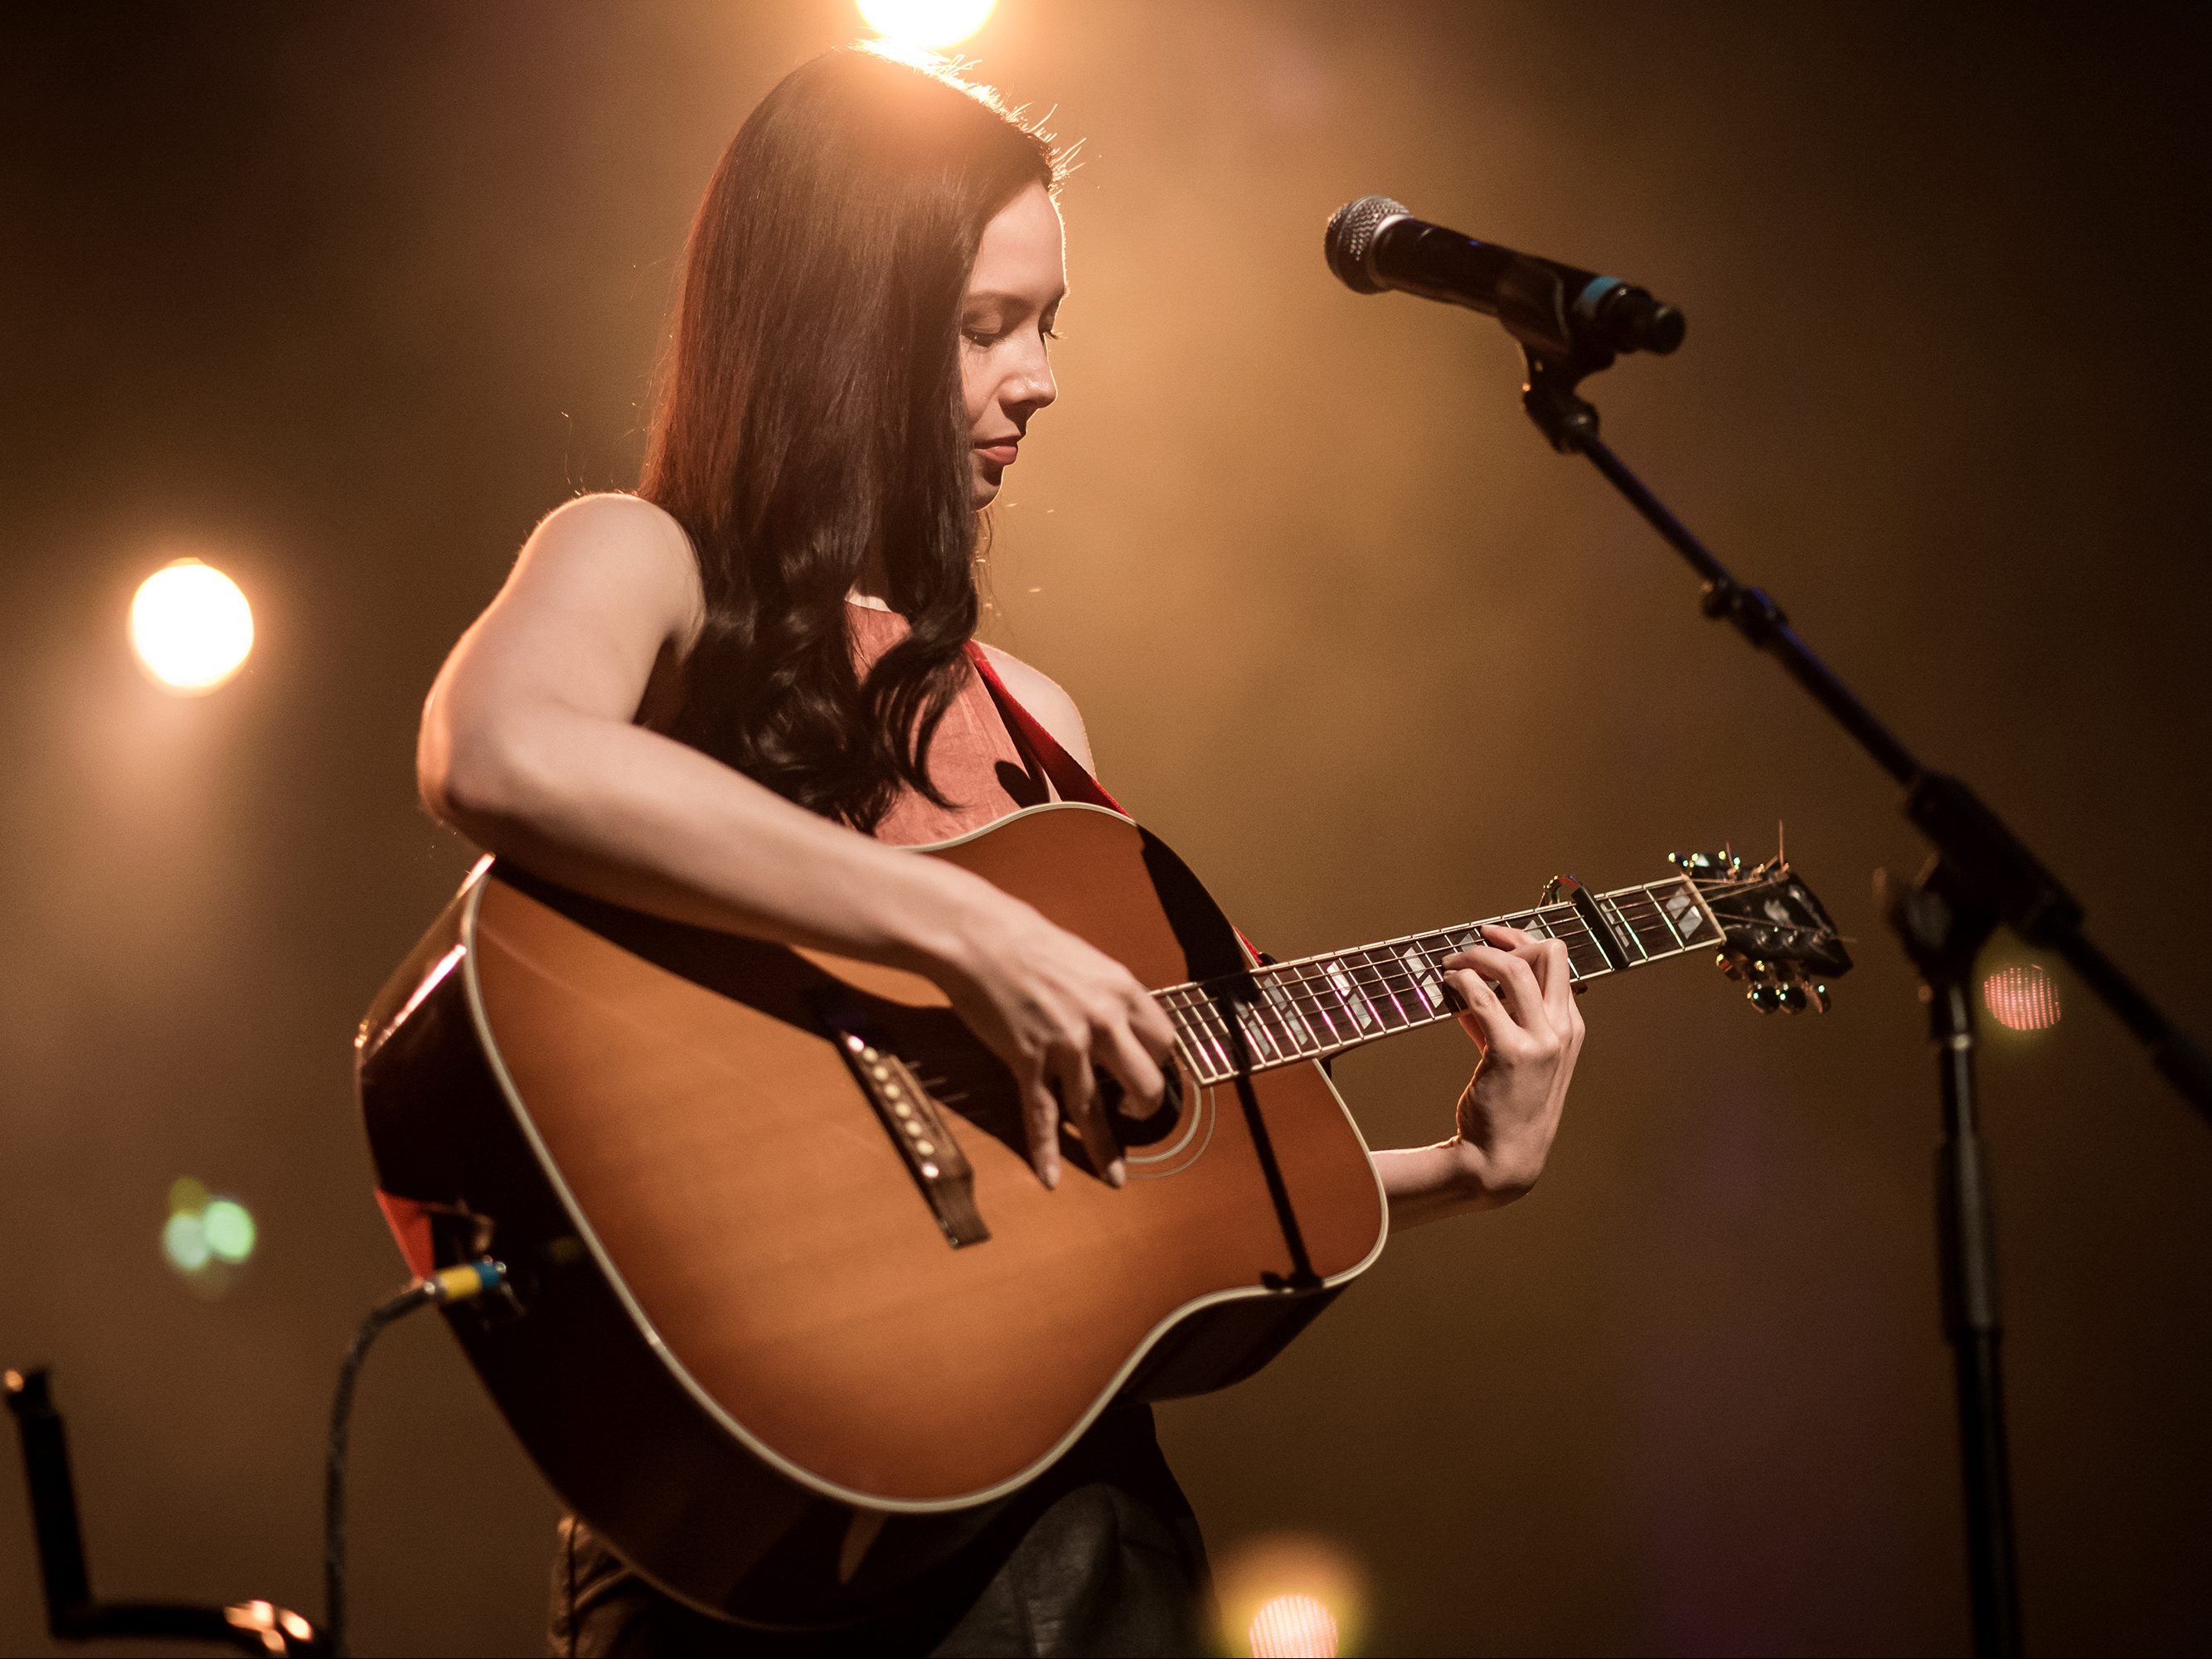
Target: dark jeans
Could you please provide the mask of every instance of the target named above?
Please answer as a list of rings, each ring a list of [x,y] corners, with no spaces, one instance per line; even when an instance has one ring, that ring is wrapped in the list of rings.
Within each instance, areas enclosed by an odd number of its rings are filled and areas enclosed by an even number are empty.
[[[809,1638],[758,1632],[701,1614],[650,1586],[576,1518],[559,1523],[550,1636],[554,1654],[628,1658],[678,1654],[714,1659],[831,1654],[983,1656],[1185,1655],[1212,1651],[1213,1607],[1205,1552],[1194,1518],[1158,1450],[1147,1407],[1115,1407],[1072,1450],[1017,1500],[1000,1521],[894,1618]]]

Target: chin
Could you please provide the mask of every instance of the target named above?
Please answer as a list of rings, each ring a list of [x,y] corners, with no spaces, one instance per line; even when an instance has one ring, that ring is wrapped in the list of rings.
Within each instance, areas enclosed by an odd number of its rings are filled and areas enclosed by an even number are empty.
[[[1001,489],[1000,477],[990,476],[979,469],[971,477],[971,508],[979,512],[989,507]]]

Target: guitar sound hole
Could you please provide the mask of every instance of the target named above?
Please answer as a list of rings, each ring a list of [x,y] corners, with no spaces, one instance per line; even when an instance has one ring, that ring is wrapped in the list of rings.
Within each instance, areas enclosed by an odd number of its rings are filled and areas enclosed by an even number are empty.
[[[1184,1105],[1179,1071],[1171,1065],[1165,1072],[1166,1086],[1161,1107],[1148,1117],[1139,1118],[1124,1111],[1125,1093],[1119,1081],[1103,1070],[1096,1072],[1099,1098],[1109,1115],[1109,1121],[1118,1140],[1125,1149],[1154,1145],[1168,1138],[1178,1127]]]

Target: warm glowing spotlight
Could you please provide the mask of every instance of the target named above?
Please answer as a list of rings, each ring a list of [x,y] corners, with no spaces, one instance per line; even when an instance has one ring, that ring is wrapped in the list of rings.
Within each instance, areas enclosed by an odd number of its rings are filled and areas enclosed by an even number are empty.
[[[2017,1031],[2038,1031],[2057,1024],[2061,1013],[2057,988],[2047,972],[2037,963],[2007,966],[1989,975],[1983,987],[1984,1003],[1999,1024]]]
[[[1233,1542],[1217,1560],[1216,1587],[1222,1620],[1219,1650],[1275,1659],[1277,1656],[1334,1656],[1346,1650],[1358,1650],[1365,1622],[1364,1574],[1348,1551],[1328,1539],[1310,1535],[1276,1534]]]
[[[131,606],[130,631],[133,647],[145,671],[166,689],[185,696],[210,692],[228,680],[243,664],[253,644],[254,631],[251,609],[243,592],[230,578],[195,558],[178,559],[148,578],[139,587]]]
[[[961,41],[979,30],[992,11],[994,0],[860,0],[859,9],[865,21],[889,41],[907,47],[939,48]]]
[[[1261,1605],[1251,1622],[1248,1634],[1250,1651],[1255,1659],[1334,1659],[1338,1652],[1339,1632],[1337,1621],[1326,1604],[1311,1595],[1296,1593],[1274,1596]]]

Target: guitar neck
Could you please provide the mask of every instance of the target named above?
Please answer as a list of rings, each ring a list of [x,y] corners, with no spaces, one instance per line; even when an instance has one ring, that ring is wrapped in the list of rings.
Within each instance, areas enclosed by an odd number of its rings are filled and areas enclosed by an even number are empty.
[[[1153,994],[1174,1022],[1185,1057],[1200,1082],[1210,1084],[1304,1060],[1324,1059],[1376,1039],[1453,1018],[1459,1005],[1443,981],[1442,963],[1479,940],[1478,927],[1500,925],[1563,943],[1575,985],[1718,945],[1722,929],[1690,879],[1680,877],[1596,895],[1583,892],[1521,913],[1252,969],[1249,972],[1170,987]]]

